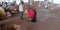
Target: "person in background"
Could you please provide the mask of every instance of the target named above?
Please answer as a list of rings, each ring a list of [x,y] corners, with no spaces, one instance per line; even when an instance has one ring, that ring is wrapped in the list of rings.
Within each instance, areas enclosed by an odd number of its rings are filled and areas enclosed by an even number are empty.
[[[31,9],[28,9],[28,16],[30,17],[31,21],[32,22],[36,22],[36,12],[33,8],[29,8]]]
[[[19,4],[19,8],[20,18],[23,19],[23,11],[24,13],[23,6],[24,2],[23,1]]]
[[[4,3],[2,5],[3,8],[6,8],[6,5],[8,4]]]
[[[8,7],[6,8],[10,8],[12,5],[11,1],[10,3],[9,1],[6,6]]]

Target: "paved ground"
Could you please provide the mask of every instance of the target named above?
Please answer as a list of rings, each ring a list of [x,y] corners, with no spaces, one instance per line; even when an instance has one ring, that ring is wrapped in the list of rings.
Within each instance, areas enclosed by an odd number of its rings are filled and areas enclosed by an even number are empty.
[[[24,20],[20,20],[19,14],[7,19],[1,22],[5,25],[2,27],[6,27],[5,28],[14,24],[18,24],[22,26],[22,30],[60,30],[60,14],[58,14],[51,12],[50,11],[46,12],[43,10],[37,10],[37,22],[36,23],[28,22],[29,21],[25,18]]]

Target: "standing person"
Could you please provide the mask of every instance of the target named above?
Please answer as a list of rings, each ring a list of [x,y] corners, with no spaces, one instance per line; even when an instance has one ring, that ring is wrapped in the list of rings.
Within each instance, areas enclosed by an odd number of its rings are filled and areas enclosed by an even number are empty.
[[[29,17],[30,17],[32,22],[36,22],[36,11],[33,9],[29,9],[28,12]]]
[[[23,0],[20,5],[19,3],[19,6],[20,18],[23,19],[23,11],[24,13],[23,7],[23,3],[24,5]]]

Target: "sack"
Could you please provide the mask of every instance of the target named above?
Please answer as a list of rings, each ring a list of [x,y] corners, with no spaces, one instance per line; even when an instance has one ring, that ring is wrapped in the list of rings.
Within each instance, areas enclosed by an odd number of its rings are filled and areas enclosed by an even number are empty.
[[[0,14],[2,15],[6,15],[6,14],[3,8],[0,8]]]
[[[12,16],[9,11],[8,13],[7,11],[7,17],[8,17]]]
[[[27,10],[24,11],[24,16],[22,17],[28,18]]]

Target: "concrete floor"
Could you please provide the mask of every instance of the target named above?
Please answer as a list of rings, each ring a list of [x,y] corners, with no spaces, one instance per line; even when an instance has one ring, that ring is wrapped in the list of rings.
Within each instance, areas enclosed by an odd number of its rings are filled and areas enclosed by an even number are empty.
[[[37,22],[35,23],[31,22],[27,22],[29,21],[25,18],[24,20],[20,20],[19,14],[7,19],[1,22],[5,25],[2,27],[6,27],[5,28],[14,24],[18,24],[22,26],[22,30],[60,30],[60,14],[57,14],[50,11],[46,12],[43,10],[37,10]]]

